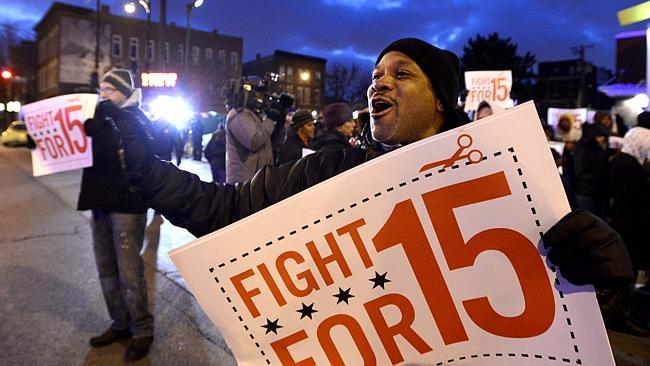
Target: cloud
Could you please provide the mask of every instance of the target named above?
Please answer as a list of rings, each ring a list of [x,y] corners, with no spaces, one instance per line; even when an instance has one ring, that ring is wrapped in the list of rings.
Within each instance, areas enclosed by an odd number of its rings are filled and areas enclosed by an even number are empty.
[[[599,33],[601,32],[595,31],[597,30],[587,28],[582,30],[582,34],[585,36],[589,43],[590,42],[595,43],[597,44],[602,42],[603,38]]]
[[[19,3],[11,3],[7,4],[5,3],[2,7],[2,12],[0,12],[0,22],[5,23],[27,23],[34,24],[40,20],[42,16],[42,11],[38,11],[34,10],[29,7]]]
[[[359,9],[368,7],[377,9],[378,10],[384,10],[402,8],[407,0],[324,0],[324,4],[331,6],[339,6],[350,7],[359,10]]]
[[[332,58],[349,60],[364,64],[370,63],[374,63],[376,59],[376,54],[367,54],[356,50],[352,45],[345,48],[321,49],[304,46],[295,51],[299,53],[330,59]]]

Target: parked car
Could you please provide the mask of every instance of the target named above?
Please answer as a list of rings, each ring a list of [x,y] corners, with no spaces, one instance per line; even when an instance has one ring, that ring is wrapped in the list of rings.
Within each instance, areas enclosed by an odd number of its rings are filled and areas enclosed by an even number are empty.
[[[7,129],[0,134],[0,143],[6,146],[26,146],[28,142],[28,135],[25,123],[22,121],[13,121]]]

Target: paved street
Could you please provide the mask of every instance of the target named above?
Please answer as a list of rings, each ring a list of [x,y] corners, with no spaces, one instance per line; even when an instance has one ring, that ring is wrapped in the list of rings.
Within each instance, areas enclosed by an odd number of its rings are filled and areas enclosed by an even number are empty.
[[[97,349],[88,347],[88,338],[103,330],[108,324],[108,316],[102,299],[93,258],[87,212],[75,211],[80,178],[80,170],[35,178],[31,175],[31,164],[28,150],[0,147],[0,184],[1,189],[0,221],[0,365],[121,365],[126,342]],[[146,275],[155,322],[155,339],[150,355],[133,365],[235,365],[234,360],[223,340],[196,303],[167,256],[169,250],[193,240],[193,236],[150,212],[143,255],[146,263]],[[650,339],[610,331],[610,339],[618,366],[650,365]],[[212,180],[207,163],[184,159],[180,167],[196,173],[206,180]]]
[[[82,213],[75,210],[81,171],[61,173],[39,178],[32,177],[30,159],[27,149],[11,149],[0,147],[0,185],[2,194],[0,211],[0,365],[120,365],[126,346],[124,342],[97,349],[88,347],[88,338],[105,329],[110,324],[102,297],[93,258],[87,212]],[[183,229],[177,228],[150,212],[146,234],[144,255],[151,307],[155,318],[155,339],[149,357],[133,364],[140,365],[235,365],[234,360],[226,344],[196,303],[167,256],[167,251],[192,240],[193,236]],[[181,165],[209,180],[210,174],[206,164],[185,160]]]

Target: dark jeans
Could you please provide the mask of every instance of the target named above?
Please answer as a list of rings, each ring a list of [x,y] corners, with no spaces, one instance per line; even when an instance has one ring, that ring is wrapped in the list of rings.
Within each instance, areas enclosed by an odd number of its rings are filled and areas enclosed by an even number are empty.
[[[93,209],[91,224],[93,239],[93,246],[100,283],[109,314],[112,320],[111,328],[118,330],[129,328],[134,337],[153,336],[153,318],[148,309],[147,290],[144,275],[144,266],[140,253],[142,248],[146,223],[146,213],[140,214],[133,214],[110,212],[99,209]]]

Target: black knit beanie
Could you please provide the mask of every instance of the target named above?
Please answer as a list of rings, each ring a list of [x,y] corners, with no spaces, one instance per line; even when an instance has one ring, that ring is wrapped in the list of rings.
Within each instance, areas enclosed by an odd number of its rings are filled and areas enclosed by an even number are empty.
[[[314,121],[313,116],[312,118],[311,112],[305,109],[298,109],[293,115],[291,121],[293,128],[297,130],[304,125]]]
[[[377,58],[375,65],[379,63],[383,56],[389,52],[394,51],[401,52],[413,60],[423,71],[427,76],[430,81],[438,99],[441,101],[445,109],[445,114],[446,122],[442,129],[447,130],[462,125],[469,121],[468,117],[457,109],[457,103],[459,91],[460,60],[455,54],[449,51],[441,49],[419,39],[413,38],[404,38],[393,42],[383,49]]]

